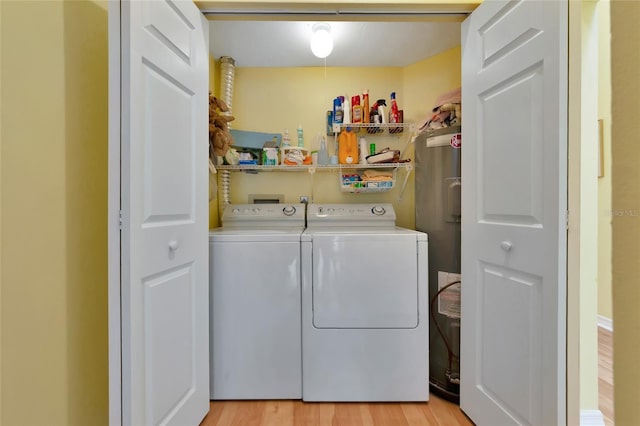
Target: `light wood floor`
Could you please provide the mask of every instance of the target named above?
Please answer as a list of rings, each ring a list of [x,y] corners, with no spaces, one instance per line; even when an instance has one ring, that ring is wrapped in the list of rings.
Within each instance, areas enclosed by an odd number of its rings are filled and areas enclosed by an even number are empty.
[[[365,426],[369,425],[384,426],[416,426],[420,425],[445,426],[474,425],[457,406],[431,394],[429,403],[311,403],[299,401],[211,401],[210,412],[200,426],[320,426],[326,425],[337,426]],[[614,425],[613,402],[612,333],[599,327],[598,333],[599,367],[599,409],[603,414],[606,426]]]
[[[612,426],[614,422],[613,393],[613,340],[612,333],[600,327],[598,329],[598,340],[599,370],[598,374],[599,380],[598,384],[599,390],[599,408],[603,415],[606,426]]]
[[[420,425],[445,426],[474,425],[462,412],[457,405],[431,395],[428,403],[314,403],[298,401],[211,401],[211,410],[200,426],[321,426],[325,425],[338,426],[416,426]]]

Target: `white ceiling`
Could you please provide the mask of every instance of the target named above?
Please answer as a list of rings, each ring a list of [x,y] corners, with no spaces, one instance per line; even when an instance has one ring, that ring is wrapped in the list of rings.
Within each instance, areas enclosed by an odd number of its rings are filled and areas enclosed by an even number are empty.
[[[387,66],[406,66],[454,47],[460,45],[460,22],[363,22],[329,22],[334,40],[334,50],[326,59],[326,66],[362,66],[366,67]],[[237,67],[288,67],[325,66],[325,60],[317,58],[310,51],[309,43],[313,21],[250,21],[222,20],[210,22],[210,50],[213,57],[229,56],[234,59]]]

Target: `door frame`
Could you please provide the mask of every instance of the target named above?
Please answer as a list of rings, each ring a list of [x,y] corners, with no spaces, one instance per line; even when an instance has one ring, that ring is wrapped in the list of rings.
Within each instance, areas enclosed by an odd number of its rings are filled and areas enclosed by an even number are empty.
[[[567,369],[567,424],[589,424],[588,420],[600,414],[598,408],[598,357],[597,324],[597,238],[598,208],[597,195],[598,191],[597,172],[597,120],[598,116],[597,85],[598,44],[596,2],[579,2],[569,1],[569,46],[568,57],[569,63],[568,100],[568,195],[567,274],[567,351]]]
[[[569,88],[570,94],[568,136],[569,159],[568,164],[569,231],[567,245],[567,359],[592,359],[594,352],[597,366],[597,346],[586,348],[580,345],[581,330],[589,326],[582,320],[596,317],[597,311],[581,297],[581,266],[587,263],[586,255],[581,252],[581,241],[587,240],[594,232],[579,225],[593,214],[597,214],[597,206],[590,212],[581,206],[579,193],[597,193],[597,182],[589,183],[588,170],[581,166],[582,154],[590,155],[597,145],[592,143],[584,144],[584,140],[595,136],[581,130],[581,123],[591,120],[591,114],[582,113],[579,96],[586,93],[592,82],[581,77],[581,70],[585,65],[582,55],[584,43],[589,41],[582,38],[583,15],[581,2],[569,2],[569,64]],[[108,188],[108,289],[109,385],[109,425],[122,425],[121,353],[120,230],[120,72],[120,0],[109,0],[108,5],[109,67]],[[582,374],[593,369],[593,365],[573,362],[567,364],[567,424],[579,424]],[[481,2],[476,0],[461,4],[453,5],[444,1],[425,4],[401,3],[393,5],[394,9],[423,14],[430,12],[441,14],[445,11],[470,13]],[[306,3],[291,3],[286,6],[291,13],[283,14],[282,19],[296,19],[310,10],[313,4],[314,19],[336,19],[335,7],[320,0],[313,0]],[[357,3],[357,9],[364,14],[374,12],[378,20],[386,19],[385,15],[380,13],[382,5],[365,1]],[[242,13],[248,17],[261,15],[252,5],[234,2],[232,9],[225,3],[227,12]],[[220,3],[209,1],[195,1],[202,12],[210,19],[206,12],[221,11]],[[265,10],[274,9],[282,10],[280,1],[268,0],[259,6]],[[327,15],[317,14],[318,10],[325,10]],[[221,14],[216,19],[226,19]]]

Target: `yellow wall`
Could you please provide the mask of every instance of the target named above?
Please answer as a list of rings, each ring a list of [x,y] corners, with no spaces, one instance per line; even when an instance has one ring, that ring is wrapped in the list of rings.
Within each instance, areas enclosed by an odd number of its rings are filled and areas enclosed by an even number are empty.
[[[233,106],[233,114],[237,119],[231,123],[235,129],[280,133],[288,129],[294,145],[297,141],[296,130],[299,123],[303,125],[305,146],[313,150],[319,149],[318,134],[326,134],[326,112],[331,109],[333,98],[340,95],[351,96],[369,90],[371,106],[379,97],[389,100],[389,93],[396,91],[399,107],[404,110],[405,122],[425,118],[437,96],[442,92],[460,86],[460,49],[456,48],[406,67],[360,68],[356,67],[252,68],[236,67]],[[413,174],[409,179],[401,200],[397,201],[406,171],[398,171],[398,184],[396,189],[384,193],[364,194],[350,194],[340,192],[338,172],[320,172],[312,176],[306,173],[273,172],[250,175],[239,173],[232,173],[231,203],[247,203],[247,195],[251,193],[283,194],[286,202],[298,202],[301,195],[311,196],[314,202],[356,203],[361,202],[393,202],[398,218],[398,225],[413,228],[415,224],[414,211]],[[399,136],[378,136],[363,134],[368,143],[375,143],[377,148],[389,147],[403,150],[411,134],[407,131]],[[335,153],[335,139],[328,136],[328,149],[330,154]],[[410,158],[414,150],[410,146],[406,153]]]
[[[209,228],[212,229],[219,226],[218,205],[218,199],[217,195],[218,189],[217,181],[218,177],[217,174],[209,173]],[[209,60],[209,92],[214,95],[219,95],[220,89],[219,83],[220,75],[217,69],[218,65],[214,57],[210,55]]]
[[[107,423],[107,150],[107,19],[106,2],[3,2],[1,6],[2,118],[1,195],[2,313],[2,385],[2,425],[98,425]]]
[[[461,86],[461,49],[459,46],[442,53],[403,68],[404,84],[404,90],[405,120],[423,124],[425,119],[429,117],[437,97],[443,93]]]
[[[598,314],[606,318],[612,319],[611,258],[611,170],[611,64],[610,15],[610,5],[609,0],[600,0],[597,7],[599,40],[598,47],[598,81],[598,116],[603,125],[602,156],[604,174],[598,182]]]
[[[640,411],[638,407],[640,400],[640,370],[638,366],[638,354],[640,350],[640,287],[639,283],[640,271],[640,170],[640,146],[637,139],[640,134],[640,122],[638,115],[640,108],[640,82],[637,77],[640,66],[640,38],[638,30],[640,19],[640,2],[615,0],[611,2],[611,23],[612,41],[611,45],[612,117],[612,192],[613,228],[612,241],[613,277],[614,363],[615,422],[620,426],[640,425]]]

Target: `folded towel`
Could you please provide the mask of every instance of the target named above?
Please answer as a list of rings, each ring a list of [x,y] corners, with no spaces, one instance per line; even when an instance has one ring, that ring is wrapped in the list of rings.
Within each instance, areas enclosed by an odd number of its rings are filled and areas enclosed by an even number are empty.
[[[393,173],[389,171],[366,169],[361,175],[362,180],[367,180],[371,181],[376,180],[393,180]]]
[[[450,91],[439,95],[431,112],[436,112],[442,105],[450,103],[461,103],[461,87]]]

